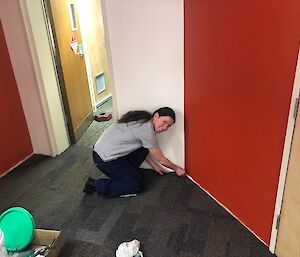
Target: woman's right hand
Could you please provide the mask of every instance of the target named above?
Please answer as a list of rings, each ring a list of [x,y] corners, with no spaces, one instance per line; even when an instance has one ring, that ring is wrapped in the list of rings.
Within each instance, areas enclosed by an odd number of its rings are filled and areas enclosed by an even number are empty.
[[[156,172],[157,172],[161,175],[165,174],[163,173],[167,173],[167,172],[164,168],[159,166],[160,165],[156,165],[153,167]]]

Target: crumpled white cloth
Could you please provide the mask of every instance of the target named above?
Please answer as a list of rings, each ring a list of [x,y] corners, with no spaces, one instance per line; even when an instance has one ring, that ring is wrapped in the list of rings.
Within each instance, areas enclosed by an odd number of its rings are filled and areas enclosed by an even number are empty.
[[[141,251],[139,251],[140,244],[139,240],[133,239],[135,240],[133,240],[129,242],[124,242],[119,245],[117,250],[116,251],[116,257],[143,257],[143,255]]]

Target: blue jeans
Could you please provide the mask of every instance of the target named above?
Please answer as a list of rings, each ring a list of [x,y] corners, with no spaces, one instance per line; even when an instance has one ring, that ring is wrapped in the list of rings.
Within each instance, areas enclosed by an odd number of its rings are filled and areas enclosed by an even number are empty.
[[[149,153],[148,149],[142,147],[127,155],[111,161],[104,162],[97,153],[93,150],[93,158],[96,165],[98,169],[102,171],[108,178],[103,179],[99,179],[95,181],[96,185],[96,191],[100,194],[107,197],[114,197],[126,194],[138,193],[142,191],[144,187],[144,180],[142,175],[138,169]]]

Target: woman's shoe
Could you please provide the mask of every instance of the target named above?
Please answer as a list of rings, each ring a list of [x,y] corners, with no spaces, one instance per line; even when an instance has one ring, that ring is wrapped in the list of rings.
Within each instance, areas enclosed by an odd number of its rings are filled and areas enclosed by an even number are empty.
[[[112,120],[112,114],[105,115],[101,115],[101,114],[97,116],[97,115],[94,116],[94,120],[98,122],[109,121],[111,118]]]

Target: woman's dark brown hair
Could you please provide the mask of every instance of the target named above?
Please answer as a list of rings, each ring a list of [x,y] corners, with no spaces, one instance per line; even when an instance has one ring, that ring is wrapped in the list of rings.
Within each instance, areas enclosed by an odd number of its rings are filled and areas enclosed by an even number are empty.
[[[176,120],[175,112],[169,107],[162,107],[153,112],[153,114],[150,113],[146,111],[130,111],[123,115],[117,122],[120,123],[125,123],[134,121],[138,121],[142,123],[148,122],[157,112],[159,115],[160,116],[168,116],[172,118],[175,124]]]

